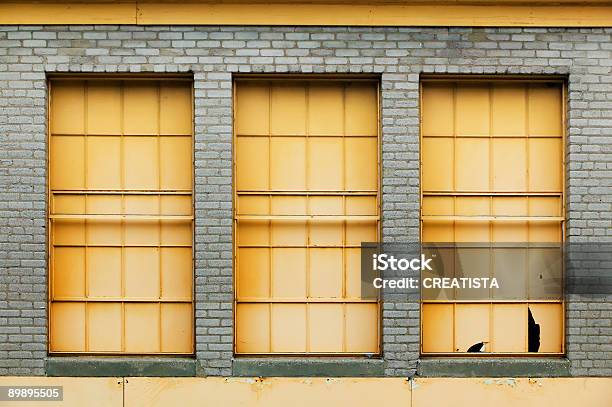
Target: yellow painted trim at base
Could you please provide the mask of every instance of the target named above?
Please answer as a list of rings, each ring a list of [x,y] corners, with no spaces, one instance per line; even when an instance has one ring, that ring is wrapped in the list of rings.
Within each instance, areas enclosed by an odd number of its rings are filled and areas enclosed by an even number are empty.
[[[0,24],[98,24],[179,25],[230,25],[353,26],[506,26],[577,27],[612,27],[612,4],[596,1],[553,2],[487,1],[474,2],[462,1],[436,3],[419,1],[385,2],[375,0],[338,3],[332,0],[328,3],[299,0],[293,3],[287,0],[283,3],[255,1],[231,2],[196,1],[184,2],[172,2],[161,0],[124,0],[113,2],[109,1],[81,0],[38,2],[33,0],[13,1],[0,4]]]
[[[290,378],[286,377],[266,378],[197,377],[188,378],[128,377],[124,378],[58,377],[31,377],[0,377],[0,386],[64,386],[63,402],[47,403],[51,405],[73,406],[138,407],[159,407],[172,406],[193,407],[206,405],[217,406],[279,407],[292,406],[349,406],[353,407],[390,406],[421,407],[464,407],[483,406],[512,407],[569,406],[608,407],[612,404],[612,379],[594,377],[556,378],[414,378],[409,380],[404,378]],[[39,406],[46,404],[41,402],[3,401],[1,405],[18,407]]]

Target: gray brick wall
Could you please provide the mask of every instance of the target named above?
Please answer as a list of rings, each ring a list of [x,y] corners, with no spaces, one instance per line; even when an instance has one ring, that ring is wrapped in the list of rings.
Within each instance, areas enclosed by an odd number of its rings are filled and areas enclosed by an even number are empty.
[[[569,75],[569,101],[567,153],[568,241],[612,241],[612,90],[612,29],[468,28],[227,27],[53,26],[0,26],[0,375],[43,375],[47,341],[46,300],[46,93],[45,72],[193,72],[195,84],[196,176],[196,352],[199,375],[232,375],[232,193],[231,189],[232,107],[231,79],[233,73],[380,73],[382,88],[383,237],[385,241],[415,241],[418,237],[419,155],[418,86],[420,73],[555,74]],[[609,298],[595,301],[575,300],[568,303],[566,341],[573,375],[612,375],[612,305]],[[383,310],[383,347],[387,376],[413,375],[419,355],[419,305],[412,298],[390,297]]]

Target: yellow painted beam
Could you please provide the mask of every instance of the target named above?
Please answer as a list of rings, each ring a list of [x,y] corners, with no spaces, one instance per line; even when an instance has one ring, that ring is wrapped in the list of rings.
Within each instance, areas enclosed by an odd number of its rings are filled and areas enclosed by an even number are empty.
[[[52,24],[56,25],[67,24],[136,24],[136,5],[134,1],[129,3],[115,2],[62,2],[36,3],[32,1],[26,2],[10,2],[0,4],[0,24],[6,25],[29,24]]]
[[[345,25],[360,26],[518,26],[565,27],[612,27],[612,4],[608,1],[543,0],[532,2],[520,0],[506,0],[498,2],[483,0],[434,2],[423,0],[402,1],[360,0],[351,1],[329,0],[288,2],[290,0],[250,0],[200,1],[180,2],[173,0],[124,0],[113,2],[106,0],[37,1],[29,0],[20,1],[15,0],[0,4],[0,24],[129,24],[152,25],[162,24],[183,25],[279,25],[302,26],[324,25],[339,26]]]

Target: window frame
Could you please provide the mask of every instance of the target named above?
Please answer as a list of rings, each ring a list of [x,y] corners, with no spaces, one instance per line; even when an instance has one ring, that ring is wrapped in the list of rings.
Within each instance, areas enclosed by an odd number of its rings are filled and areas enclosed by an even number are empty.
[[[128,357],[188,357],[195,358],[196,350],[196,333],[195,314],[196,310],[195,263],[195,152],[195,94],[193,73],[168,73],[160,74],[138,73],[79,73],[48,73],[45,80],[46,106],[45,118],[46,128],[46,197],[46,240],[47,247],[46,256],[47,302],[46,316],[47,322],[46,332],[47,338],[46,350],[48,356],[57,357],[66,357],[109,356],[121,358]],[[52,331],[51,327],[52,315],[53,289],[52,264],[53,260],[52,217],[52,200],[53,192],[51,185],[52,127],[51,123],[52,95],[52,89],[54,81],[83,81],[136,82],[140,81],[171,82],[188,82],[190,91],[190,127],[191,201],[190,207],[191,213],[191,260],[191,301],[186,303],[191,304],[190,318],[191,322],[191,352],[138,352],[116,351],[59,351],[51,349]],[[165,301],[132,300],[127,302],[138,304],[161,304]],[[75,194],[81,193],[85,196],[92,193],[75,190]],[[163,190],[151,194],[161,196],[165,194]],[[124,341],[125,333],[122,328],[120,340]],[[122,322],[125,318],[125,312],[122,306]],[[126,193],[119,196],[129,195],[129,189],[125,188]],[[164,219],[164,215],[160,215],[156,218]],[[158,310],[158,320],[162,317]],[[167,302],[172,305],[177,302]],[[158,132],[157,137],[163,136]],[[87,133],[82,136],[87,137]]]
[[[557,301],[541,300],[529,300],[525,301],[488,299],[484,300],[423,300],[421,294],[419,300],[419,356],[427,358],[453,358],[461,357],[490,359],[497,357],[515,357],[522,358],[531,357],[542,358],[561,357],[565,356],[567,351],[566,316],[567,303],[564,296],[565,290],[565,260],[563,256],[561,273],[562,279],[562,286],[561,299]],[[454,342],[456,328],[455,309],[455,304],[489,304],[489,321],[493,319],[492,304],[524,304],[528,307],[530,303],[540,303],[547,304],[554,303],[561,304],[561,352],[424,352],[423,347],[424,303],[452,305],[453,310],[452,333]],[[555,83],[559,85],[561,90],[561,191],[560,201],[561,207],[560,246],[566,242],[567,206],[567,188],[566,184],[567,166],[567,141],[568,77],[560,75],[493,75],[471,74],[421,74],[419,78],[419,212],[419,242],[423,242],[423,203],[424,199],[423,180],[423,142],[424,138],[423,127],[423,92],[425,84],[438,83],[474,83],[491,85],[497,83],[519,83],[525,85],[532,83]],[[529,196],[529,192],[510,194],[508,196]],[[481,196],[495,196],[495,192],[489,191],[481,194]],[[489,333],[493,330],[489,324]],[[492,138],[490,133],[488,139]]]

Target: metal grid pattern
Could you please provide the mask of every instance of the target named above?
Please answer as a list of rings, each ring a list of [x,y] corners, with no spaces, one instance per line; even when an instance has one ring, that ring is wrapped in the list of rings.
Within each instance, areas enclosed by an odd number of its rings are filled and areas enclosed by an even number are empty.
[[[370,80],[341,81],[337,80],[243,80],[236,81],[235,106],[235,267],[236,331],[235,352],[239,354],[290,354],[379,353],[379,307],[377,302],[360,299],[360,245],[362,241],[377,241],[379,232],[378,84]]]
[[[563,82],[556,80],[465,80],[434,78],[422,82],[421,165],[422,194],[421,209],[421,233],[423,242],[538,243],[559,243],[563,241],[564,215],[564,109]],[[485,353],[526,353],[528,349],[528,309],[541,328],[539,353],[558,354],[563,352],[563,304],[560,290],[558,295],[542,295],[542,276],[562,278],[561,267],[550,271],[542,267],[542,262],[552,249],[527,250],[508,247],[508,249],[459,249],[446,262],[445,276],[453,276],[461,266],[464,272],[486,265],[488,274],[477,271],[474,276],[487,275],[498,279],[502,290],[484,289],[463,299],[460,291],[450,289],[440,290],[431,296],[426,289],[422,309],[422,331],[421,352],[434,354],[463,353],[473,344],[485,342]]]
[[[50,233],[50,353],[154,353],[189,354],[193,352],[193,233],[192,184],[193,180],[192,127],[192,93],[190,80],[83,78],[54,78],[50,82],[50,200],[49,211]]]

